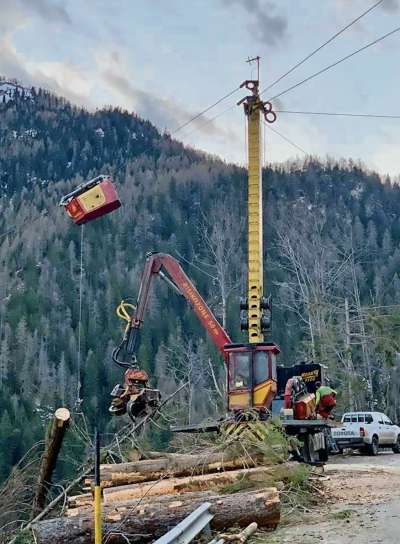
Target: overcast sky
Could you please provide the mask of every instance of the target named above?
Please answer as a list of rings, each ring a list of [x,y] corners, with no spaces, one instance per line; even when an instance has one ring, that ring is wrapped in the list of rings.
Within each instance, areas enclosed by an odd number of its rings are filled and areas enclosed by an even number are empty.
[[[362,12],[377,0],[11,0],[0,0],[0,75],[18,79],[26,85],[40,85],[91,109],[111,104],[127,108],[152,121],[161,129],[172,131],[178,126],[255,74],[245,61],[248,56],[261,55],[261,88],[265,87]],[[400,31],[392,36],[280,98],[274,105],[279,109],[384,114],[400,114],[399,96],[400,80]],[[281,113],[273,127],[312,155],[360,159],[369,167],[396,177],[400,174],[400,120],[311,117]],[[232,106],[212,122],[199,121],[178,132],[176,137],[186,143],[243,165],[245,158],[244,118],[242,109],[233,105],[245,94],[239,92],[206,114],[205,121]],[[400,25],[400,11],[396,0],[386,1],[272,89],[273,95]],[[304,155],[276,134],[267,129],[266,154],[268,161],[278,162]]]

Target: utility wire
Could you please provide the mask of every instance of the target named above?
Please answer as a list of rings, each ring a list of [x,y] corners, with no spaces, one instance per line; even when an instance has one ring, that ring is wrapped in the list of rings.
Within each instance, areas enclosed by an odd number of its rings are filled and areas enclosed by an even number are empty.
[[[308,60],[327,45],[333,41],[345,31],[381,4],[386,0],[379,0],[367,10],[361,14],[340,30],[320,46],[313,51],[284,74],[260,92],[262,94],[274,86],[284,78],[295,70],[301,65]],[[186,122],[179,126],[170,134],[173,135],[184,128],[216,106],[237,92],[241,87],[239,86],[193,117]],[[234,104],[216,115],[198,127],[200,129],[214,121],[217,118],[221,116],[235,107]],[[190,132],[187,136],[196,130]],[[313,76],[316,77],[317,74]]]
[[[236,108],[236,104],[233,104],[226,108],[203,123],[199,126],[193,129],[193,130],[186,134],[186,138],[192,134],[198,130],[200,130],[211,123],[216,119],[233,109]]]
[[[268,124],[264,123],[265,126],[284,140],[298,150],[299,150],[306,155],[311,155],[301,147],[294,142],[279,131],[273,128]]]
[[[261,93],[261,94],[265,92],[273,87],[283,79],[294,71],[322,49],[333,41],[344,32],[365,16],[380,5],[385,0],[380,0],[353,20],[343,28],[337,32],[330,38],[304,58],[282,75],[265,88]]]
[[[380,42],[399,31],[400,31],[400,26],[391,31],[351,53],[329,65],[315,73],[309,76],[303,80],[291,86],[283,91],[272,97],[267,100],[271,101],[274,100],[291,91],[325,72],[332,68],[349,59],[359,53]]]
[[[84,250],[84,224],[81,227],[80,252],[80,266],[79,289],[79,306],[78,329],[78,339],[77,362],[77,387],[76,408],[80,412],[82,400],[80,396],[81,386],[81,349],[82,327],[82,314],[83,292],[83,280],[84,268],[83,264]]]
[[[400,119],[400,115],[382,114],[363,114],[355,113],[333,112],[320,112],[306,111],[284,110],[276,110],[276,113],[304,115],[319,116],[336,116],[349,117],[372,118],[395,119]]]
[[[239,90],[240,90],[240,86],[225,95],[214,103],[206,108],[196,115],[181,125],[171,132],[171,135],[173,135],[187,126],[191,123],[199,118],[207,112],[219,104],[223,101],[228,98],[234,94]],[[211,120],[206,123],[211,122]]]

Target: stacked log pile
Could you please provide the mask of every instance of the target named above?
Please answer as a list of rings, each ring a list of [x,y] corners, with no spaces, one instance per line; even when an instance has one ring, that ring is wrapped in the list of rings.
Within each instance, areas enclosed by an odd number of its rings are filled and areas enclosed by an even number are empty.
[[[101,466],[103,494],[103,516],[108,542],[119,543],[126,542],[126,534],[132,542],[136,538],[142,542],[159,537],[181,521],[205,501],[211,504],[210,510],[214,515],[211,525],[212,529],[221,530],[235,526],[246,527],[249,523],[256,522],[260,528],[274,528],[280,520],[280,501],[277,489],[266,484],[275,467],[263,466],[258,455],[242,457],[219,452],[195,455],[169,454],[131,462]],[[87,543],[93,540],[93,525],[92,492],[69,497],[65,517],[41,522],[34,527],[37,543],[51,542],[55,544]],[[86,486],[91,485],[92,481],[86,480]]]

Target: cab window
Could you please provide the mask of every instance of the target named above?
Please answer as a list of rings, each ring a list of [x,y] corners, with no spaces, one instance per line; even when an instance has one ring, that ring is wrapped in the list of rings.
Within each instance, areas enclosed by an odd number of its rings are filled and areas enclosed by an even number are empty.
[[[254,380],[255,384],[259,384],[269,379],[268,357],[268,353],[263,351],[256,351],[254,355]]]
[[[230,389],[241,388],[249,388],[251,383],[250,376],[250,361],[251,353],[239,352],[235,353],[230,353]]]
[[[365,417],[365,421],[368,425],[369,424],[373,423],[373,416],[371,414],[367,414]]]

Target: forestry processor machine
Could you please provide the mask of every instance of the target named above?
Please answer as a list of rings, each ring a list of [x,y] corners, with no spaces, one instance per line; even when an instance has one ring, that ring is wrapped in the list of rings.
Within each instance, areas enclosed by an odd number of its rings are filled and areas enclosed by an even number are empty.
[[[305,363],[289,367],[277,366],[276,359],[280,352],[276,343],[264,341],[264,335],[270,328],[272,307],[270,298],[264,297],[263,280],[263,226],[261,144],[261,122],[273,123],[277,118],[269,102],[263,102],[259,96],[259,80],[246,80],[241,86],[250,92],[237,105],[243,104],[247,122],[248,162],[248,283],[247,296],[241,300],[241,329],[248,332],[248,343],[233,343],[179,264],[172,256],[161,253],[148,253],[136,302],[122,301],[116,313],[127,322],[122,342],[113,352],[113,361],[125,370],[124,383],[113,388],[110,412],[116,415],[128,414],[133,421],[157,409],[160,405],[160,391],[149,387],[149,376],[140,367],[136,358],[139,346],[139,338],[154,276],[159,276],[177,293],[184,296],[222,355],[227,369],[227,418],[209,426],[175,427],[174,431],[195,432],[219,430],[229,422],[244,426],[249,417],[267,421],[274,412],[282,416],[282,424],[287,434],[297,436],[303,444],[302,453],[304,460],[308,462],[326,461],[330,440],[330,426],[325,420],[317,419],[315,401],[315,384],[323,378],[321,365],[314,363]],[[60,203],[77,224],[82,224],[116,209],[121,204],[109,176],[99,176],[64,197]]]

